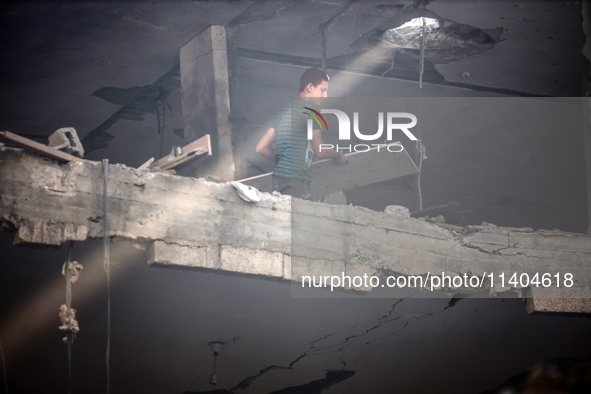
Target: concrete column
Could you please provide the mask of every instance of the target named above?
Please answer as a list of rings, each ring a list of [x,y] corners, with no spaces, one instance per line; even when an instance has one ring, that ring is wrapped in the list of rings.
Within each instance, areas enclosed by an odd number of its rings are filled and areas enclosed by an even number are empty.
[[[591,70],[591,5],[587,2],[582,2],[582,16],[583,20],[582,25],[586,40],[581,52],[586,57],[586,74],[583,79],[584,81],[583,92],[584,96],[588,97],[587,106],[587,114],[588,116],[584,131],[585,156],[587,187],[587,208],[588,226],[587,233],[591,235],[591,97]]]
[[[230,104],[226,34],[224,26],[212,25],[201,32],[193,39],[180,49],[180,65],[183,115],[185,124],[185,135],[186,143],[192,142],[206,134],[212,135],[212,142],[213,156],[199,164],[197,171],[197,176],[214,175],[230,180],[234,179],[234,161],[232,147],[232,135],[230,119]]]
[[[587,110],[588,120],[585,126],[584,131],[585,154],[586,172],[587,207],[588,225],[587,233],[591,235],[591,98],[587,98]]]

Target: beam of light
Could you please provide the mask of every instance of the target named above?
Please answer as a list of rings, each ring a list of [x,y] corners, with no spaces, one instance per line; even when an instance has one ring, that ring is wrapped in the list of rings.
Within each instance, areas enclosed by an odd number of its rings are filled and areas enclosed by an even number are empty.
[[[331,76],[331,82],[329,90],[329,96],[336,97],[355,97],[355,90],[366,78],[375,78],[371,73],[375,71],[381,64],[370,60],[375,58],[379,55],[383,56],[384,52],[392,52],[392,56],[394,50],[380,45],[376,45],[371,49],[358,56],[347,65],[347,70],[338,72]]]
[[[367,51],[362,55],[358,56],[349,63],[346,70],[333,73],[329,71],[330,81],[328,95],[330,97],[348,97],[355,94],[355,89],[368,78],[376,78],[376,76],[370,74],[379,67],[379,64],[369,60],[386,51],[394,52],[392,48],[385,48],[381,45],[376,45],[375,47]],[[254,147],[263,134],[267,131],[267,128],[262,127],[259,133],[251,133],[245,140],[244,146],[250,148],[251,146],[254,153]],[[297,91],[297,86],[293,89]],[[298,67],[304,70],[304,67]],[[270,124],[270,121],[264,124]],[[271,118],[275,116],[274,113]]]
[[[3,325],[0,330],[0,336],[8,359],[19,357],[32,349],[45,335],[56,334],[57,341],[59,332],[58,328],[60,320],[58,316],[59,306],[65,303],[66,297],[66,287],[65,278],[61,274],[59,278],[52,279],[32,294],[9,310],[2,318]],[[90,251],[82,255],[75,252],[82,245],[77,242],[74,253],[74,259],[85,266],[78,281],[72,285],[72,306],[78,313],[106,287],[107,283],[106,275],[103,265],[104,259],[102,246],[96,246]],[[111,250],[112,256],[111,260],[118,263],[111,263],[111,285],[126,271],[125,270],[137,256],[140,252],[127,243],[116,243]],[[84,322],[79,320],[81,330],[78,336],[84,336]]]

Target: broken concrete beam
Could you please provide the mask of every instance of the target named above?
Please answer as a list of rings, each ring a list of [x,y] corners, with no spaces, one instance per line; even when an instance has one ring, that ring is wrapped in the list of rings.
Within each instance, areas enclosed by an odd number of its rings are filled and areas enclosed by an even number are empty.
[[[279,279],[284,277],[283,253],[274,253],[264,250],[254,250],[242,247],[238,248],[227,246],[222,246],[220,254],[220,269],[227,272],[241,273],[262,276]]]
[[[150,173],[119,165],[109,167],[108,191],[110,236],[127,239],[148,249],[150,263],[202,268],[299,282],[306,275],[373,275],[383,278],[391,275],[427,278],[439,275],[476,276],[487,281],[477,289],[495,294],[510,292],[522,294],[524,286],[517,282],[510,283],[511,277],[533,279],[536,274],[560,274],[561,288],[537,288],[536,297],[567,298],[572,296],[591,298],[591,276],[588,268],[591,257],[591,237],[587,235],[517,228],[505,228],[487,224],[465,227],[437,224],[357,207],[325,204],[264,193],[258,203],[245,203],[230,184],[176,176],[164,173]],[[68,240],[103,237],[103,188],[104,170],[101,163],[82,160],[62,164],[20,151],[0,151],[0,227],[16,231],[15,241],[57,245]],[[455,291],[475,289],[464,282],[453,286],[432,286],[433,290]],[[565,284],[578,289],[576,294],[564,288]],[[566,283],[565,272],[571,276],[572,282]],[[428,283],[420,289],[429,291]]]
[[[591,299],[582,297],[584,298],[526,298],[526,311],[531,314],[556,313],[581,314],[591,314]]]
[[[526,311],[531,314],[534,313],[558,313],[581,314],[591,314],[591,299],[589,296],[591,289],[589,286],[575,286],[568,288],[553,288],[547,289],[542,293],[536,288],[527,289],[524,293],[526,300]]]
[[[148,264],[174,265],[178,265],[177,261],[185,261],[187,267],[202,268],[216,270],[220,269],[219,246],[195,246],[190,244],[186,245],[174,244],[159,240],[155,240],[149,244],[148,251]]]
[[[183,115],[185,123],[184,135],[187,143],[195,140],[207,134],[212,136],[213,157],[201,163],[198,171],[200,176],[215,175],[228,180],[234,180],[234,162],[232,146],[232,134],[230,120],[230,106],[229,83],[226,37],[225,27],[221,26],[211,25],[201,32],[193,39],[180,49],[180,70],[181,78]]]
[[[148,248],[148,264],[177,265],[181,261],[186,263],[186,267],[199,268],[230,273],[241,273],[268,277],[280,279],[284,278],[284,255],[280,253],[274,253],[263,250],[255,250],[243,247],[239,248],[227,246],[207,246],[179,245],[158,240],[152,242]]]
[[[59,245],[64,242],[69,241],[82,241],[87,239],[88,229],[85,225],[75,225],[71,223],[55,222],[47,222],[42,220],[30,219],[23,219],[20,224],[16,232],[14,239],[14,244],[32,244]]]
[[[141,171],[119,165],[111,165],[109,172],[109,206],[111,235],[136,240],[147,240],[147,243],[157,239],[198,246],[207,245],[227,245],[280,252],[288,252],[290,239],[289,198],[269,198],[257,206],[246,204],[229,184],[219,184],[198,179],[174,176],[164,173],[153,173]],[[104,171],[101,163],[81,160],[64,165],[20,152],[0,152],[0,192],[2,196],[0,203],[0,214],[3,221],[10,222],[15,229],[31,221],[41,222],[53,225],[67,224],[87,227],[87,237],[101,237],[103,233],[103,187]]]

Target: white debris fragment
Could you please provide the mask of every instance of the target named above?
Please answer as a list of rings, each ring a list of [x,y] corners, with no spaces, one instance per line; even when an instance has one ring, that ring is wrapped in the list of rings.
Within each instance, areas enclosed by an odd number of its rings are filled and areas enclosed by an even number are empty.
[[[244,200],[248,202],[259,202],[261,199],[258,193],[259,193],[257,189],[251,186],[245,185],[242,183],[233,181],[229,183],[236,189],[239,196]]]
[[[386,207],[384,212],[388,214],[398,215],[397,216],[409,218],[410,217],[410,213],[409,209],[403,206],[395,205],[391,205]]]

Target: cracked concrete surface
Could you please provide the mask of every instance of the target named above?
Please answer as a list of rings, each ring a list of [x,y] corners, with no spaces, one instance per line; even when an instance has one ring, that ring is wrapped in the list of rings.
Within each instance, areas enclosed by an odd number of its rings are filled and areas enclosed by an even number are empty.
[[[355,371],[355,375],[331,387],[327,392],[383,392],[382,387],[397,387],[402,392],[450,392],[467,393],[494,387],[508,377],[524,371],[531,363],[561,354],[583,357],[590,319],[527,315],[520,299],[462,299],[458,302],[447,299],[407,299],[403,300],[354,298],[328,299],[293,299],[285,282],[195,271],[147,266],[145,252],[133,248],[126,241],[111,244],[112,260],[120,262],[113,270],[113,357],[114,385],[136,392],[171,392],[227,390],[271,365],[286,366],[308,351],[291,369],[274,369],[257,378],[248,388],[235,393],[268,393],[326,378],[326,370],[342,370]],[[0,267],[0,275],[12,284],[0,288],[5,307],[19,300],[30,306],[31,299],[39,299],[43,306],[37,309],[36,331],[20,327],[37,362],[49,364],[65,358],[63,343],[51,333],[57,330],[57,306],[63,302],[63,278],[60,273],[68,248],[33,249],[11,248],[8,234],[0,233],[2,250],[11,250],[12,257]],[[81,332],[75,343],[74,355],[85,359],[85,366],[75,365],[74,371],[77,387],[102,387],[101,382],[91,385],[104,371],[103,344],[105,299],[102,265],[102,239],[76,243],[74,257],[86,267],[74,290],[73,303],[80,315]],[[207,385],[212,366],[211,352],[202,338],[226,342],[217,364],[218,386]],[[11,342],[3,324],[0,334],[9,366],[18,366]],[[37,373],[37,382],[49,388],[59,384],[64,375],[55,374],[50,377]],[[471,365],[479,366],[461,381],[445,379]],[[9,370],[9,385],[26,372],[16,372]],[[55,296],[48,296],[44,291],[54,280],[56,284]],[[98,285],[101,290],[93,296],[84,290]],[[521,352],[527,356],[525,367],[515,354]],[[175,378],[160,380],[161,374],[174,374]],[[15,286],[21,286],[19,294],[7,291]],[[2,308],[2,322],[9,311]],[[503,333],[503,340],[496,337],[498,331]],[[503,355],[507,361],[498,362]],[[445,309],[452,302],[456,306]],[[55,298],[56,309],[51,308]]]
[[[381,338],[392,336],[405,329],[419,319],[430,317],[440,313],[456,305],[458,299],[454,298],[446,302],[438,303],[432,312],[412,315],[400,313],[397,308],[405,299],[400,299],[393,303],[388,311],[382,315],[362,323],[359,323],[339,331],[327,334],[319,338],[313,340],[303,352],[284,365],[270,365],[260,370],[257,374],[247,377],[226,392],[230,393],[247,389],[257,381],[273,371],[286,370],[294,370],[298,364],[308,358],[313,358],[319,356],[325,356],[338,355],[340,362],[340,371],[347,374],[342,379],[352,376],[355,372],[349,370],[348,364],[345,360],[345,352],[352,352],[352,347],[368,346],[372,340],[363,342],[363,338],[376,331]],[[291,387],[289,393],[319,393],[323,390],[311,391],[307,384],[300,387]],[[402,324],[390,331],[395,322],[401,319],[405,320]],[[350,364],[357,364],[365,355],[351,361]],[[285,391],[279,390],[272,393],[282,393]],[[322,384],[326,384],[325,380],[321,380]],[[201,392],[186,392],[196,394]],[[330,385],[323,387],[328,389]]]
[[[589,293],[591,280],[587,267],[591,257],[591,243],[588,235],[523,228],[504,228],[485,223],[479,226],[458,227],[446,224],[435,224],[412,218],[404,218],[359,207],[330,205],[262,193],[260,202],[253,204],[243,202],[230,185],[160,173],[148,173],[118,165],[110,166],[108,203],[111,236],[132,241],[149,250],[149,263],[200,268],[302,282],[308,277],[349,276],[404,276],[419,283],[417,290],[434,291],[483,291],[492,294],[515,292],[521,296],[522,282],[508,280],[512,277],[551,275],[559,272],[572,274],[575,286],[557,289],[535,289],[537,298],[548,292],[552,298],[580,297]],[[1,194],[0,211],[4,226],[17,229],[15,243],[33,243],[56,245],[69,241],[103,237],[103,224],[95,219],[103,213],[103,189],[95,180],[105,178],[101,163],[77,160],[64,166],[24,152],[2,151],[0,155]],[[458,284],[444,281],[444,276],[481,278],[475,286],[466,280]],[[370,287],[365,284],[355,290],[370,291]],[[441,282],[434,281],[440,272]],[[69,193],[55,193],[67,189]],[[12,168],[23,169],[15,173]]]
[[[448,316],[452,313],[456,326],[462,321],[466,321],[481,310],[500,307],[506,300],[500,299],[488,304],[474,305],[471,300],[464,301],[458,313],[453,313],[450,309],[455,308],[462,298],[432,300],[429,304],[420,304],[426,300],[410,299],[401,299],[390,303],[389,308],[383,308],[381,312],[375,311],[376,316],[343,328],[338,331],[329,333],[312,340],[300,354],[294,355],[290,362],[280,365],[270,365],[262,369],[257,373],[246,378],[228,391],[236,392],[243,389],[247,392],[262,392],[256,384],[259,379],[263,379],[269,375],[304,368],[306,363],[322,359],[323,364],[346,371],[355,371],[374,357],[376,352],[385,346],[396,349],[396,344],[402,345],[405,341],[409,341],[412,345],[404,346],[399,351],[404,354],[415,346],[421,346],[421,339],[417,333],[424,331],[426,326],[432,326],[444,314]],[[404,382],[403,372],[397,371],[390,371]],[[458,339],[448,338],[448,340],[455,341]],[[300,393],[295,389],[292,393]]]
[[[229,390],[231,391],[248,388],[253,383],[267,373],[274,370],[293,370],[295,365],[307,357],[312,357],[322,355],[338,354],[340,357],[340,366],[342,371],[347,371],[347,363],[345,360],[344,351],[350,347],[354,346],[354,341],[365,336],[371,332],[380,328],[385,325],[404,317],[404,315],[399,315],[394,318],[388,319],[395,311],[397,305],[405,300],[401,299],[394,303],[389,311],[382,316],[363,324],[357,324],[341,331],[335,332],[313,340],[305,351],[294,359],[287,365],[272,365],[263,369],[257,374],[246,378]],[[400,330],[406,328],[410,322],[408,320]],[[425,314],[422,317],[429,316],[435,313]],[[443,310],[451,306],[447,305]]]

